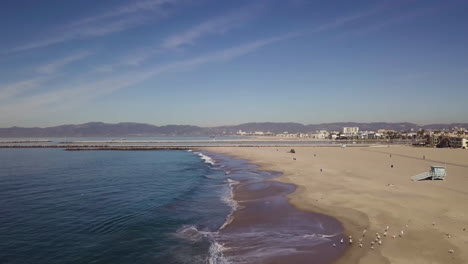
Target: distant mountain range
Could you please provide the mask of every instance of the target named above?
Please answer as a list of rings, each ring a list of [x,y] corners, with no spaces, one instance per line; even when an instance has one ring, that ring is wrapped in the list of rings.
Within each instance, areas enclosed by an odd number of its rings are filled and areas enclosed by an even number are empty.
[[[356,126],[360,128],[360,130],[375,131],[379,129],[386,129],[400,131],[406,131],[422,129],[431,129],[435,130],[450,129],[454,127],[461,127],[468,128],[468,123],[463,123],[420,125],[405,122],[401,123],[387,123],[383,122],[367,123],[345,122],[314,124],[305,125],[298,123],[278,123],[270,122],[248,123],[230,126],[208,127],[204,127],[185,125],[172,125],[158,126],[142,123],[129,123],[129,122],[113,124],[98,122],[91,122],[89,123],[74,125],[65,125],[41,128],[37,127],[28,128],[20,127],[0,128],[0,137],[116,137],[139,136],[199,136],[230,135],[234,134],[239,130],[251,132],[258,131],[277,133],[287,132],[291,133],[310,132],[319,130],[340,131],[343,127]]]

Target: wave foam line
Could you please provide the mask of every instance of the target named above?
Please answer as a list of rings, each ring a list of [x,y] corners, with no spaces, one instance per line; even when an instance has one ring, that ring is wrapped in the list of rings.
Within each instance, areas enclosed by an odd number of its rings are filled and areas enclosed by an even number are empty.
[[[199,152],[195,152],[204,162],[211,165],[215,165],[215,164],[214,160],[210,157]]]
[[[225,223],[220,227],[220,231],[221,230],[231,223],[233,220],[233,216],[234,212],[238,209],[239,206],[237,201],[234,200],[233,187],[235,185],[239,184],[239,182],[231,179],[227,179],[229,190],[228,192],[222,199],[227,205],[231,207],[231,211],[227,217]]]

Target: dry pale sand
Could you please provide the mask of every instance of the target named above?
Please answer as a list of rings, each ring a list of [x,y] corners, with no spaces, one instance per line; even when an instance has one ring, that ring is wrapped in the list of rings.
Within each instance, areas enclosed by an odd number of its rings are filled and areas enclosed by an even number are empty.
[[[207,151],[220,152],[249,160],[264,169],[278,171],[284,174],[276,180],[296,184],[299,188],[289,197],[292,204],[301,209],[324,213],[335,217],[342,222],[349,235],[353,236],[355,243],[338,262],[345,263],[468,263],[468,150],[418,148],[403,146],[379,147],[295,147],[296,154],[287,153],[290,148],[277,148],[273,147],[251,148],[232,147],[206,148]],[[428,170],[430,165],[444,165],[446,162],[448,175],[445,181],[427,181],[413,182],[409,177]],[[382,245],[374,245],[374,251],[370,247],[377,231],[382,237]],[[363,238],[363,249],[357,246],[358,238]],[[385,227],[390,226],[387,237],[383,237]],[[400,230],[404,230],[404,235],[399,237]],[[363,237],[363,229],[369,230]]]

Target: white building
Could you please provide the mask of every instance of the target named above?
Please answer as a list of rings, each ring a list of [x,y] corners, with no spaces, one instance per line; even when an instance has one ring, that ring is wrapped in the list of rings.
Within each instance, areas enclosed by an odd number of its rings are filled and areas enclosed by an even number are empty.
[[[327,131],[323,130],[319,131],[314,132],[316,133],[311,133],[310,136],[311,138],[316,139],[328,139],[328,137],[329,133]]]
[[[235,134],[240,135],[247,135],[247,132],[240,130]]]
[[[359,127],[343,127],[343,134],[348,135],[356,135],[359,131]]]

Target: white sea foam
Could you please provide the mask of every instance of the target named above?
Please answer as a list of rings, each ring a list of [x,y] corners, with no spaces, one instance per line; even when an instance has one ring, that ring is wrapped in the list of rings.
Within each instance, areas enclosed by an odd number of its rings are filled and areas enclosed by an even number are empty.
[[[224,223],[220,228],[220,230],[224,228],[231,223],[233,219],[233,215],[234,211],[238,209],[239,206],[237,202],[233,198],[234,196],[233,191],[234,185],[240,184],[238,183],[240,182],[231,179],[227,179],[228,185],[228,190],[225,195],[223,195],[222,199],[227,205],[231,207],[231,211],[227,217],[225,222]]]
[[[215,164],[214,160],[210,157],[199,152],[196,152],[197,155],[200,156],[201,159],[206,163],[211,165],[215,165]]]
[[[214,240],[217,235],[219,233],[217,232],[201,231],[192,225],[184,226],[176,231],[176,236],[193,242],[197,242],[205,238],[209,240],[211,244],[209,250],[209,255],[208,262],[211,264],[226,264],[231,263],[223,256],[223,252],[227,249],[223,245]]]
[[[305,238],[323,238],[327,240],[329,239],[327,238],[332,238],[337,236],[341,234],[336,233],[336,234],[329,235],[323,234],[306,234],[302,236]]]
[[[226,264],[231,263],[224,257],[223,252],[224,252],[226,248],[222,245],[215,241],[213,241],[210,247],[209,252],[210,253],[209,264]]]

